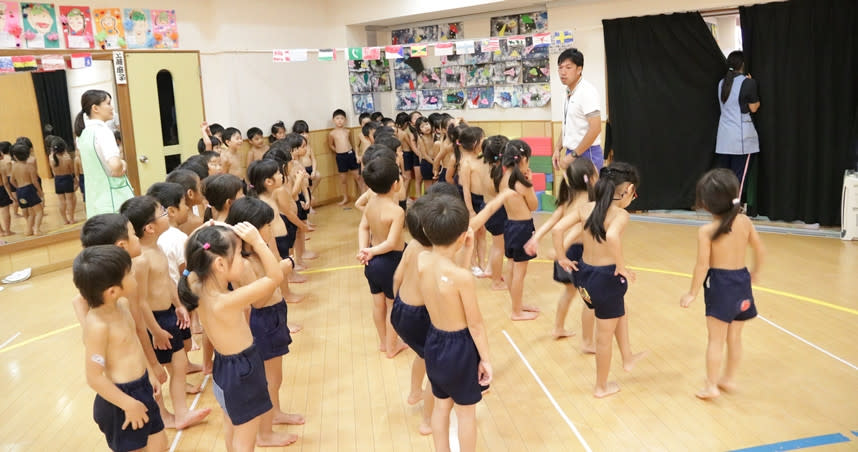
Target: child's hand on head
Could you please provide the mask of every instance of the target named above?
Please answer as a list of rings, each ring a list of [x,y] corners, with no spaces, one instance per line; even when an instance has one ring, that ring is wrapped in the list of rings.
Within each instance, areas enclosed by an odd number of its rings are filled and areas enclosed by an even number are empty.
[[[232,229],[240,239],[251,245],[261,242],[263,242],[261,237],[257,229],[253,225],[248,222],[242,222],[232,226]]]

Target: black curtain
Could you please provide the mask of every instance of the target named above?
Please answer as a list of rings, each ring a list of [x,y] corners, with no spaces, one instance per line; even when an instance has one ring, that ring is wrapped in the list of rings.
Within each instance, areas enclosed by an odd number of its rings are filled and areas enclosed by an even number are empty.
[[[609,115],[611,126],[611,140],[616,160],[629,162],[639,169],[642,178],[640,197],[631,207],[637,209],[689,209],[694,203],[694,188],[699,177],[712,166],[720,111],[717,102],[717,84],[726,72],[726,59],[699,13],[675,14],[603,20],[607,72]]]
[[[31,75],[35,91],[42,128],[49,123],[53,128],[52,134],[63,138],[68,144],[71,149],[74,145],[71,111],[68,99],[68,92],[65,71],[53,71],[49,72],[32,72]]]
[[[796,0],[787,2],[756,5],[740,8],[742,31],[747,70],[758,82],[761,106],[754,118],[760,139],[758,195],[760,213],[779,220],[800,220],[828,225],[840,225],[840,204],[843,170],[856,167],[856,138],[858,130],[858,3],[854,0]]]

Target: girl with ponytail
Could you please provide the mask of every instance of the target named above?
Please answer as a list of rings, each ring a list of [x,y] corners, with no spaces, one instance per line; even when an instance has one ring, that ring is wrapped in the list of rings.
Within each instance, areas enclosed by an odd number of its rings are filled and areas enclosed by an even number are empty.
[[[706,356],[706,381],[703,388],[695,395],[703,400],[720,396],[720,390],[735,390],[735,375],[742,352],[741,334],[745,321],[754,318],[757,314],[751,287],[751,282],[757,282],[759,270],[765,255],[765,249],[756,230],[748,217],[740,212],[739,199],[740,183],[733,173],[726,169],[716,169],[705,174],[698,182],[696,189],[697,205],[713,214],[713,222],[700,227],[698,234],[698,255],[689,292],[681,297],[680,305],[686,309],[695,299],[701,286],[704,286],[705,310],[708,333],[708,344]],[[754,252],[754,264],[750,272],[745,265],[746,249],[750,245]],[[721,369],[725,344],[727,348],[727,364],[722,376]]]
[[[594,397],[601,398],[609,396],[619,391],[619,386],[614,382],[608,382],[611,364],[612,343],[615,336],[622,356],[624,369],[629,372],[647,352],[633,354],[629,343],[628,320],[625,315],[624,298],[629,280],[633,282],[636,275],[625,267],[622,250],[622,238],[630,214],[625,210],[635,198],[639,179],[637,171],[633,166],[622,162],[615,162],[601,170],[593,191],[593,201],[583,203],[569,212],[553,229],[552,236],[558,263],[564,271],[578,270],[574,275],[575,283],[587,307],[594,310],[596,321],[595,349],[597,370]],[[574,262],[565,255],[564,239],[570,227],[572,236],[582,235],[583,251],[579,262]]]
[[[76,197],[75,192],[77,188],[77,182],[75,179],[74,169],[75,163],[73,154],[73,150],[68,149],[68,146],[64,139],[58,136],[47,136],[45,141],[50,157],[49,161],[54,178],[55,192],[58,196],[59,200],[59,212],[66,225],[75,223],[74,215],[76,207]]]
[[[489,275],[492,280],[491,290],[509,290],[503,279],[504,235],[504,229],[507,219],[506,209],[502,206],[485,222],[485,228],[492,236],[492,240],[488,258]],[[485,139],[482,144],[482,158],[487,170],[488,182],[485,186],[484,202],[487,206],[498,194],[493,178],[495,173],[502,174],[501,160],[509,140],[500,134]]]
[[[485,206],[484,196],[492,183],[489,172],[490,168],[478,154],[485,134],[480,127],[469,127],[461,132],[459,139],[462,148],[461,159],[457,175],[462,188],[464,201],[471,219],[477,215]],[[474,231],[475,243],[472,271],[476,277],[485,277],[485,231],[482,227]]]
[[[569,215],[591,200],[594,185],[598,180],[598,173],[594,164],[590,159],[575,159],[564,171],[558,188],[557,208],[550,218],[539,228],[525,246],[525,251],[532,256],[537,255],[539,241],[563,218]],[[553,336],[558,339],[574,335],[574,332],[565,329],[565,320],[572,300],[578,292],[574,272],[566,272],[556,260],[554,266],[553,279],[566,287],[558,300],[557,311]],[[595,319],[591,310],[584,307],[581,314],[582,334],[582,353],[594,353],[595,349],[593,333]],[[566,258],[572,261],[580,261],[583,250],[583,245],[579,237],[567,237],[563,242],[574,241],[571,245],[564,244]]]
[[[534,191],[528,162],[532,152],[528,144],[520,140],[512,140],[506,145],[499,167],[494,170],[494,184],[497,192],[514,191],[515,195],[505,199],[504,204],[508,217],[504,227],[505,256],[513,261],[509,291],[512,303],[511,320],[531,320],[538,316],[539,308],[523,305],[522,297],[528,261],[533,258],[524,251],[524,245],[532,236],[535,230],[531,213],[538,208],[538,200]]]

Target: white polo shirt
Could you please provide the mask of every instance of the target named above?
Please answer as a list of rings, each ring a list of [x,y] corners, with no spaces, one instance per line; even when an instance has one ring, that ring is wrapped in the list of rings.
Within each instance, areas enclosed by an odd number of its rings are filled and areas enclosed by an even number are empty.
[[[562,128],[562,144],[564,148],[575,150],[589,130],[588,116],[592,116],[593,113],[600,112],[601,107],[599,95],[594,85],[582,78],[581,78],[575,88],[567,96],[566,102],[564,106],[564,112]],[[598,137],[594,140],[593,145],[600,145]]]
[[[158,237],[157,242],[158,247],[163,251],[167,258],[168,264],[168,272],[171,279],[177,284],[180,278],[179,267],[185,263],[185,257],[184,250],[188,235],[179,229],[171,226],[168,230],[163,233]]]

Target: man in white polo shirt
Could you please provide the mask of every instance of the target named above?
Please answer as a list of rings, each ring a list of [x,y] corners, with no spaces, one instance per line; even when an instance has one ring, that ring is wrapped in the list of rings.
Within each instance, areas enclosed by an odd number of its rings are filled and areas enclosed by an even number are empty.
[[[600,99],[596,88],[590,83],[582,78],[584,59],[583,54],[575,48],[563,50],[558,59],[558,71],[561,81],[567,88],[567,96],[564,108],[562,127],[562,133],[556,145],[553,160],[555,168],[564,169],[576,158],[587,158],[594,162],[597,169],[601,169],[604,163],[604,155],[599,139],[601,131],[601,124]]]

